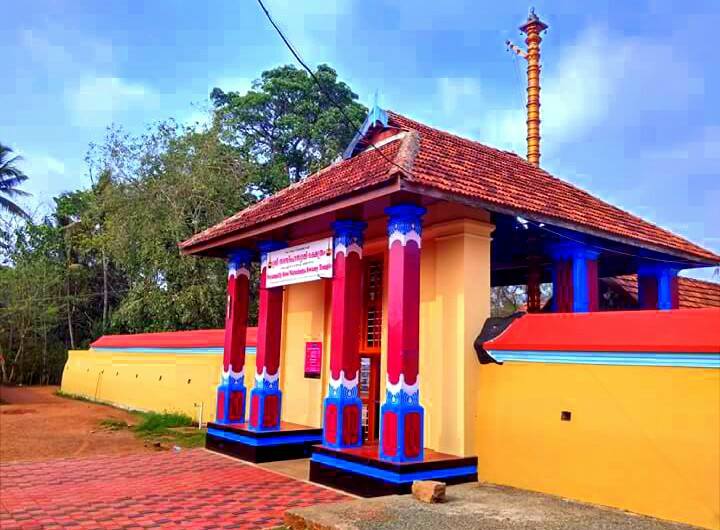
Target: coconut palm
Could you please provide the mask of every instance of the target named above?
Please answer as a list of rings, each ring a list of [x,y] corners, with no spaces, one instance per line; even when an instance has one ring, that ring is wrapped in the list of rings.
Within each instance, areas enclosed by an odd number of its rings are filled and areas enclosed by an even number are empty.
[[[29,178],[15,165],[20,160],[20,156],[12,156],[12,149],[0,143],[0,210],[6,211],[14,215],[29,218],[29,215],[10,198],[30,195],[17,187]]]

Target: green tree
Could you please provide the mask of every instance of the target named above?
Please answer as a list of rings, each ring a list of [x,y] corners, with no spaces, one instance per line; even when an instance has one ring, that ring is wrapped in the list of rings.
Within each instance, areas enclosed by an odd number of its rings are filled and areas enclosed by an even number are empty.
[[[115,130],[110,132],[106,144],[97,149],[93,164],[107,173],[109,184],[102,194],[103,217],[101,227],[102,239],[94,241],[95,249],[104,248],[110,263],[120,271],[127,290],[112,310],[111,329],[124,332],[160,331],[223,326],[226,270],[223,261],[182,257],[176,244],[197,232],[229,216],[258,199],[252,192],[255,172],[250,164],[240,156],[236,148],[221,141],[217,125],[198,130],[169,122],[160,124],[145,135],[137,138],[129,137]]]
[[[92,186],[56,196],[52,213],[38,223],[15,216],[3,217],[0,229],[0,368],[4,382],[58,383],[68,348],[84,348],[103,333],[132,333],[220,327],[224,324],[227,269],[223,260],[180,256],[177,243],[249,206],[257,200],[337,158],[355,133],[306,73],[288,66],[264,72],[248,94],[226,93],[216,88],[213,92],[214,107],[209,125],[186,127],[169,120],[149,127],[145,134],[133,137],[118,127],[110,127],[102,144],[91,145],[86,159]],[[355,101],[356,97],[331,68],[321,65],[317,71],[321,84],[358,124],[366,110]],[[24,194],[16,187],[24,180],[6,149],[4,154],[11,196]],[[256,304],[251,304],[250,322],[256,321]]]
[[[12,149],[0,143],[0,210],[8,212],[14,215],[29,218],[27,213],[10,198],[21,196],[26,196],[30,194],[18,188],[28,177],[17,167],[17,163],[21,158],[18,156],[12,156]]]
[[[218,88],[212,90],[211,97],[216,109],[216,118],[222,129],[224,140],[237,147],[244,156],[257,164],[257,186],[260,193],[272,193],[331,163],[350,142],[368,110],[357,101],[357,96],[346,83],[338,81],[337,72],[327,65],[320,65],[314,73],[322,88],[304,71],[291,66],[283,66],[264,72],[247,93],[225,92]],[[343,108],[342,113],[327,96]],[[352,125],[343,117],[343,113],[352,121]]]

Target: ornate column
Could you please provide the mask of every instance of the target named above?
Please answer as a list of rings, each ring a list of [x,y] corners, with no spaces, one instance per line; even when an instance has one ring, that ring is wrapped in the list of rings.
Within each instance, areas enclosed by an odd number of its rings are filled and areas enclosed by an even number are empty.
[[[281,416],[281,393],[279,389],[279,371],[281,340],[283,287],[266,288],[266,282],[267,270],[270,266],[268,259],[269,252],[285,247],[286,243],[275,241],[264,241],[259,243],[261,270],[259,292],[258,323],[255,386],[251,392],[249,428],[253,430],[268,430],[279,429]]]
[[[554,260],[553,269],[553,312],[584,312],[597,311],[599,307],[598,286],[598,260],[599,252],[583,244],[574,242],[568,242],[554,245],[549,249]]]
[[[362,405],[358,393],[360,328],[362,303],[362,257],[363,233],[367,225],[363,221],[341,220],[333,223],[334,235],[334,254],[332,288],[331,354],[330,361],[331,377],[327,396],[324,403],[324,416],[323,441],[324,445],[337,448],[354,447],[362,445],[361,413]]]
[[[388,263],[388,320],[386,398],[381,410],[380,457],[399,462],[423,459],[423,436],[424,412],[419,402],[419,322],[420,300],[420,255],[422,226],[421,219],[426,210],[419,206],[409,204],[387,207],[389,256]]]
[[[245,422],[245,413],[246,391],[244,382],[246,341],[249,299],[249,286],[250,266],[253,253],[247,249],[239,249],[232,252],[229,256],[228,269],[227,298],[223,359],[223,371],[220,384],[217,391],[217,404],[216,421],[223,424],[240,423]]]
[[[645,309],[677,309],[679,305],[677,269],[668,264],[660,263],[643,263],[638,268],[638,299],[640,308]]]

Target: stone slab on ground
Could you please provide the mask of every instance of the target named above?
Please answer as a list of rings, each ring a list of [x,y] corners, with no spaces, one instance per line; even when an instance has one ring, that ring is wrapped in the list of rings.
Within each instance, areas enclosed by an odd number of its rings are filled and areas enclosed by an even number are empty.
[[[410,495],[392,496],[358,500],[315,507],[289,510],[285,515],[285,525],[294,530],[409,530],[422,529],[445,530],[526,530],[531,529],[554,530],[687,530],[695,527],[658,520],[613,509],[575,502],[552,496],[506,487],[476,483],[447,487],[447,502],[435,504],[422,503]]]

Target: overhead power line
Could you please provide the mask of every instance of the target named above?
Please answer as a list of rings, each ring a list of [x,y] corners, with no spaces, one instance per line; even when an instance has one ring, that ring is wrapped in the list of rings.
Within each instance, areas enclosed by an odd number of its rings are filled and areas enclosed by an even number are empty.
[[[361,130],[346,113],[344,107],[335,100],[322,84],[313,71],[305,62],[298,51],[290,42],[273,18],[262,0],[257,1],[264,14],[285,45],[297,61],[309,74],[327,100],[339,110],[343,119],[348,126],[358,134],[362,134]],[[559,232],[554,231],[545,227],[543,223],[532,223],[537,227],[562,238],[594,247],[607,252],[660,262],[687,265],[687,261],[683,262],[681,261],[647,257],[595,245],[575,239]],[[405,173],[414,178],[415,176],[408,169],[401,166],[387,156],[373,143],[368,141],[368,145],[378,152],[385,160]]]

